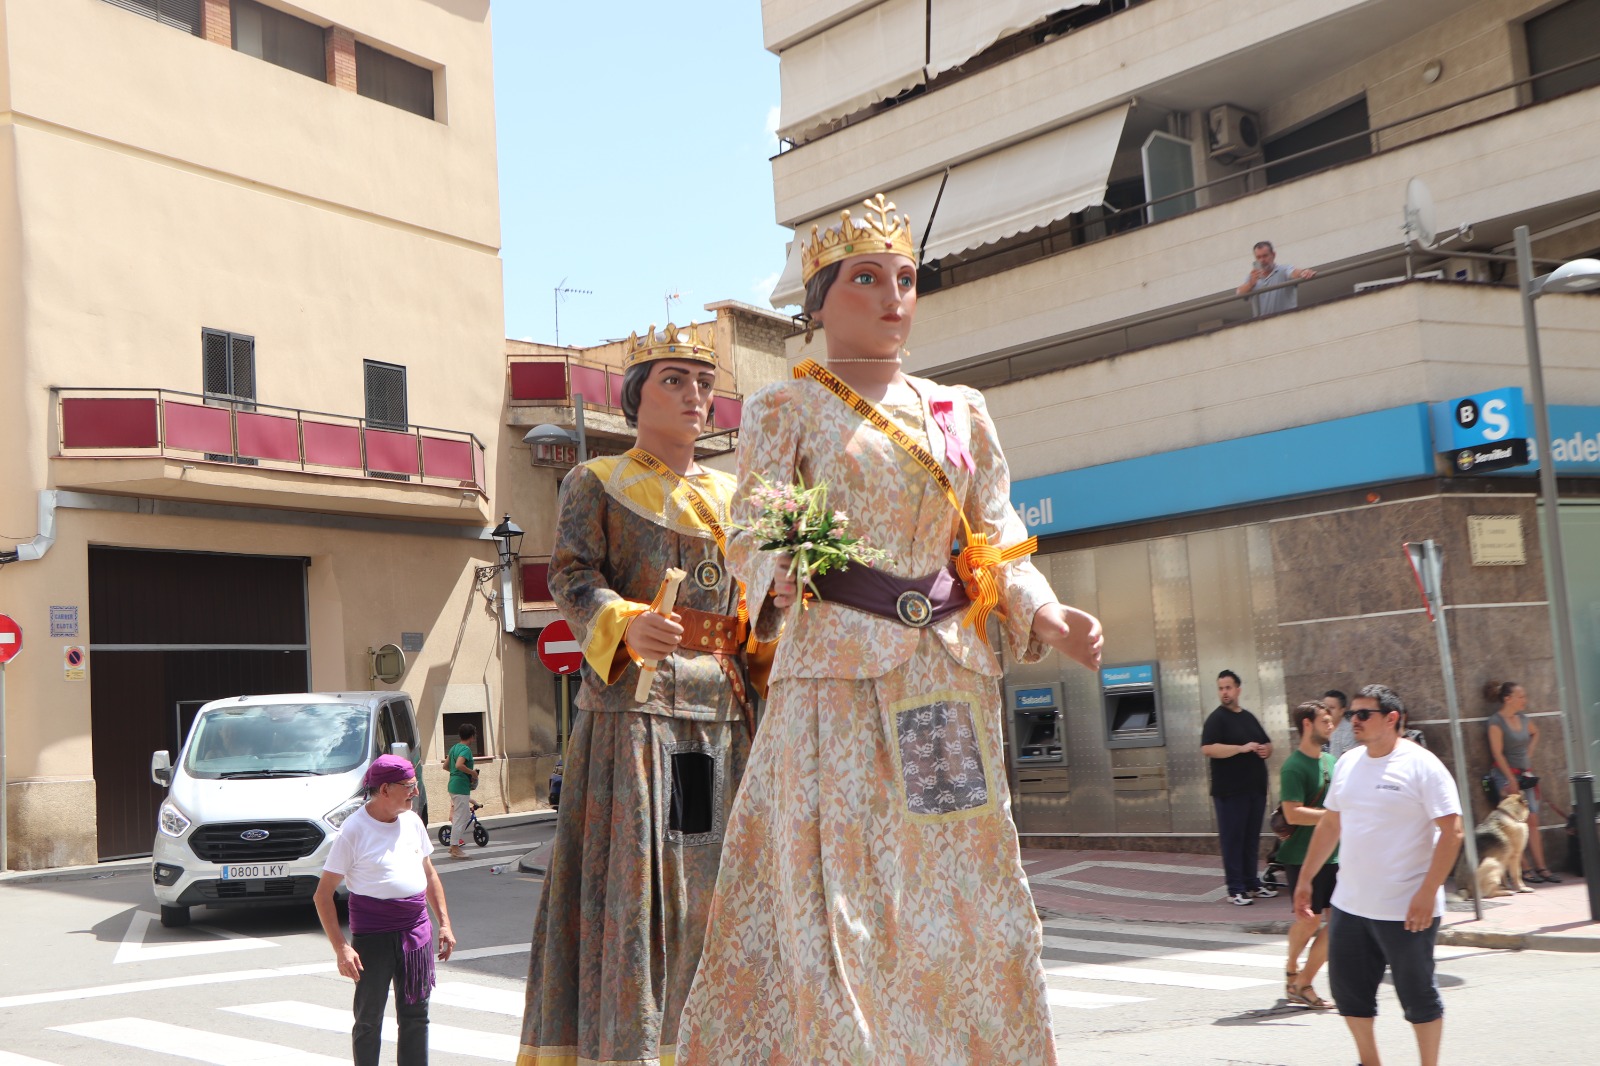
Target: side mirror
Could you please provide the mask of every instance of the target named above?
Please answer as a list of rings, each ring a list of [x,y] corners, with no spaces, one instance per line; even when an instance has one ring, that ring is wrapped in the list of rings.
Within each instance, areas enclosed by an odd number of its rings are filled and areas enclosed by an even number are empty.
[[[153,753],[150,762],[150,774],[154,783],[163,787],[170,787],[172,780],[172,769],[169,751],[161,750]]]
[[[404,742],[395,742],[390,745],[390,753],[410,761],[410,752],[409,745]]]

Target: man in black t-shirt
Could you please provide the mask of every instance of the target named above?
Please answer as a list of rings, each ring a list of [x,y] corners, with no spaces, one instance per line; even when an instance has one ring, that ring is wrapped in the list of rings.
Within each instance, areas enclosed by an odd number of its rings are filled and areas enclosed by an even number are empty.
[[[1266,762],[1273,750],[1267,734],[1253,714],[1239,705],[1240,679],[1231,669],[1221,671],[1216,679],[1220,704],[1206,719],[1201,736],[1202,752],[1209,760],[1212,799],[1216,815],[1229,902],[1239,906],[1250,905],[1254,898],[1275,897],[1276,891],[1263,885],[1258,874],[1260,835],[1267,797],[1268,779]]]

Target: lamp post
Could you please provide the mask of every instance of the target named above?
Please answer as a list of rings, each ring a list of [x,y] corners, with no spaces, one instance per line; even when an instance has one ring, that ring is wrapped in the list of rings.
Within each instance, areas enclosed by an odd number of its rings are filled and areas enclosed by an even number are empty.
[[[1558,490],[1538,336],[1535,301],[1544,294],[1578,292],[1600,288],[1600,260],[1582,259],[1568,262],[1549,274],[1534,277],[1528,227],[1518,226],[1514,234],[1534,416],[1542,501],[1544,506],[1543,545],[1548,570],[1559,697],[1566,738],[1577,835],[1592,920],[1600,921],[1600,843],[1596,840],[1594,781],[1585,719],[1579,706],[1575,643],[1566,582],[1560,526]]]
[[[524,534],[523,530],[514,523],[507,514],[490,533],[490,537],[497,543],[498,564],[474,568],[479,584],[498,576],[500,580],[499,599],[503,630],[509,634],[516,631],[516,616],[512,572]]]
[[[572,445],[576,447],[578,463],[586,462],[588,457],[584,417],[585,408],[583,395],[579,392],[572,395],[574,414],[574,430],[570,430],[551,424],[540,424],[529,430],[523,437],[524,443],[532,445],[556,445],[563,446]]]

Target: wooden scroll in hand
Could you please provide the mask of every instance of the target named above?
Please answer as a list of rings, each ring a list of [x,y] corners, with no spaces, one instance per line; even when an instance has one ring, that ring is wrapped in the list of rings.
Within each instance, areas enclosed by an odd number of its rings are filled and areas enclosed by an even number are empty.
[[[651,609],[663,617],[670,618],[674,610],[679,587],[687,574],[684,570],[677,568],[669,568],[665,573],[656,600]],[[641,663],[639,680],[634,696],[636,703],[646,703],[657,672],[657,662],[646,661]]]

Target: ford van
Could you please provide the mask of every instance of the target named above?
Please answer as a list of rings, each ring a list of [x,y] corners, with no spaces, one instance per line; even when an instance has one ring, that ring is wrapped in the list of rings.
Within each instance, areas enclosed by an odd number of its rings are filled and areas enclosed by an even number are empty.
[[[163,926],[186,925],[194,905],[221,906],[311,901],[331,844],[343,823],[363,803],[362,776],[378,754],[393,753],[409,759],[421,772],[413,701],[403,691],[240,696],[213,701],[200,708],[175,762],[168,751],[156,751],[151,758],[151,779],[170,790],[159,811],[153,847],[152,878]],[[420,790],[413,808],[427,820],[426,792]]]

